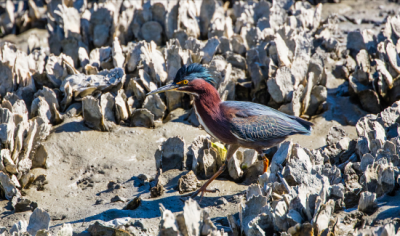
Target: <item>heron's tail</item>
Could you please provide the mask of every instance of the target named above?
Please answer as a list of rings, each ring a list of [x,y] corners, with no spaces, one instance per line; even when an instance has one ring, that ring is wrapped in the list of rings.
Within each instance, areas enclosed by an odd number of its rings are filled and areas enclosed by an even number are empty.
[[[296,121],[299,125],[298,128],[299,128],[298,130],[300,134],[310,135],[312,130],[313,123],[305,120],[301,118],[295,116],[291,116],[292,119]]]

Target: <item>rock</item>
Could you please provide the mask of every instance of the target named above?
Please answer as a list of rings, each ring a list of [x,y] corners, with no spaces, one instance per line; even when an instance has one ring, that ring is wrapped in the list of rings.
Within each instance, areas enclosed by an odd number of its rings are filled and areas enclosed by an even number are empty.
[[[73,97],[78,100],[84,98],[85,96],[94,94],[97,91],[104,91],[104,90],[108,91],[116,87],[120,84],[125,80],[125,74],[123,68],[115,68],[110,70],[104,70],[95,75],[89,75],[79,74],[71,75],[66,78],[62,82],[60,88],[61,92],[65,93],[68,89],[67,82],[72,89],[73,93]]]
[[[360,100],[360,102],[363,108],[364,109],[369,112],[376,114],[380,112],[381,110],[381,106],[379,98],[377,93],[374,91],[370,89],[366,90],[365,90],[358,93],[358,96]]]
[[[21,122],[25,122],[28,121],[28,110],[25,104],[24,100],[20,99],[17,100],[8,104],[12,105],[11,110],[14,116],[14,121],[15,125],[17,125]],[[7,95],[3,100],[2,104],[9,102],[7,99]]]
[[[376,159],[369,153],[367,153],[362,156],[361,161],[360,167],[363,172],[367,169],[368,165],[372,165],[374,163],[374,159]]]
[[[139,69],[139,73],[140,79],[141,81],[144,86],[144,87],[147,91],[148,92],[152,91],[156,89],[157,89],[157,87],[155,83],[153,82],[151,78],[147,72],[141,69],[140,71]]]
[[[332,126],[329,131],[326,141],[327,141],[327,145],[333,145],[337,143],[342,139],[347,136],[347,133],[339,126]]]
[[[0,153],[1,165],[3,165],[4,163],[3,170],[1,171],[7,172],[11,174],[16,174],[18,173],[17,164],[16,166],[13,160],[12,160],[10,151],[7,149],[2,149]]]
[[[375,203],[376,197],[376,195],[377,194],[366,191],[361,193],[361,196],[359,201],[358,210],[366,213],[370,213],[374,211],[376,207],[376,201]]]
[[[318,111],[323,102],[325,102],[327,98],[328,95],[326,87],[322,86],[323,85],[318,85],[313,88],[311,93],[310,96],[310,104],[307,109],[306,114],[311,115],[316,114]]]
[[[70,75],[68,70],[67,68],[73,67],[74,63],[73,59],[65,54],[61,53],[58,57],[53,54],[50,55],[47,61],[45,68],[47,79],[50,83],[46,85],[50,85],[53,87],[59,87],[66,78],[66,77]]]
[[[154,116],[154,119],[157,120],[162,120],[164,116],[164,112],[166,111],[166,106],[158,94],[155,94],[147,96],[143,104],[143,108],[145,108],[151,112]]]
[[[40,175],[38,176],[37,176],[35,180],[32,183],[32,184],[36,189],[38,191],[42,191],[44,190],[44,186],[48,183],[46,179],[46,175]]]
[[[331,187],[331,196],[336,197],[334,198],[344,199],[344,193],[345,189],[343,184],[341,183],[333,185]]]
[[[239,231],[240,233],[240,227],[237,223],[236,219],[235,218],[232,214],[228,215],[227,217],[230,229],[232,230],[232,235],[234,236],[238,236],[240,235]]]
[[[203,215],[201,231],[201,235],[210,235],[208,234],[217,235],[221,235],[217,228],[214,224],[210,218],[210,216],[208,208],[205,208],[203,211]],[[224,197],[223,199],[225,199]]]
[[[246,192],[246,198],[248,202],[253,196],[255,197],[256,196],[262,196],[262,193],[259,185],[257,184],[251,184],[248,188]]]
[[[195,2],[184,2],[186,3],[179,4],[178,13],[177,26],[178,24],[178,31],[186,32],[187,36],[191,36],[197,39],[200,35],[200,31],[199,26],[197,22],[197,19],[195,19],[195,14],[192,14],[188,12],[195,11],[196,7],[194,3]]]
[[[164,172],[171,169],[178,169],[182,170],[183,169],[186,158],[186,152],[185,142],[183,138],[179,136],[178,136],[167,139],[161,146],[162,156],[162,165],[163,172]]]
[[[31,117],[40,117],[44,122],[49,123],[50,123],[52,116],[52,115],[49,104],[46,101],[41,95],[33,100],[31,110]]]
[[[152,198],[156,198],[162,196],[164,194],[165,190],[163,186],[159,181],[156,186],[152,187],[150,190],[150,194]]]
[[[28,174],[25,174],[21,177],[19,181],[21,185],[21,188],[29,187],[31,183],[35,180],[35,175],[31,173],[26,173]]]
[[[363,37],[360,31],[351,31],[353,32],[349,32],[347,36],[347,48],[351,50],[353,50],[358,53],[361,49],[366,49],[366,48]]]
[[[347,188],[354,189],[360,188],[360,184],[358,182],[359,178],[357,174],[352,166],[352,163],[348,163],[345,167],[344,169],[344,173],[343,177]]]
[[[291,156],[292,152],[292,148],[293,144],[291,141],[286,141],[280,144],[278,149],[274,155],[271,162],[273,162],[277,164],[283,164],[286,160],[287,158]]]
[[[89,57],[88,53],[84,47],[79,47],[78,52],[79,63],[82,68],[85,68],[89,63]]]
[[[232,64],[233,67],[238,68],[244,70],[246,69],[246,62],[244,57],[238,54],[235,54],[229,51],[230,52],[227,52],[225,56],[228,63]]]
[[[395,188],[395,175],[393,166],[389,165],[390,166],[387,166],[379,168],[378,177],[378,182],[380,185],[380,189],[378,189],[377,194],[379,196],[383,195],[384,194],[388,194],[393,192]]]
[[[334,185],[342,182],[342,177],[340,169],[336,166],[329,167],[331,166],[329,165],[325,165],[322,169],[320,174],[323,175],[325,175],[330,180],[330,184]],[[315,169],[317,169],[316,167]]]
[[[328,229],[332,215],[334,211],[334,208],[335,204],[333,200],[329,200],[326,204],[321,204],[315,211],[318,213],[314,215],[317,217],[314,217],[313,222],[316,225],[317,233],[320,234]]]
[[[198,169],[198,164],[199,160],[204,153],[204,149],[210,149],[212,144],[208,137],[202,135],[197,137],[189,147],[188,150],[187,158],[187,162],[186,166],[190,169],[197,173]]]
[[[224,70],[225,68],[225,76],[223,79],[225,80],[221,81],[220,85],[218,89],[219,94],[223,96],[226,92],[227,95],[226,100],[234,100],[236,91],[236,86],[237,78],[234,77],[234,74],[233,69],[231,64],[227,64],[226,66],[227,67],[222,69]]]
[[[118,195],[114,196],[113,199],[112,197],[110,201],[111,203],[116,202],[124,202],[127,200],[125,198],[121,197]]]
[[[128,111],[124,97],[126,97],[123,90],[119,90],[117,95],[115,98],[115,114],[116,120],[118,124],[122,122],[120,121],[124,121],[128,119],[129,118],[129,114]]]
[[[27,233],[28,231],[31,235],[35,235],[37,231],[43,229],[47,230],[49,229],[50,221],[50,217],[48,213],[42,209],[40,208],[36,208],[31,215],[29,219],[29,223],[27,229]]]
[[[15,204],[14,206],[13,204],[14,211],[17,212],[34,211],[38,206],[39,205],[35,202],[25,198],[18,198]],[[18,197],[13,197],[16,198]]]
[[[144,108],[140,108],[142,109],[135,109],[131,115],[130,118],[130,126],[135,127],[142,127],[153,128],[155,127],[154,116],[150,111]]]
[[[152,42],[144,44],[140,49],[142,54],[141,53],[140,57],[142,60],[144,67],[143,67],[145,72],[152,78],[152,81],[158,84],[164,84],[166,81],[168,75],[167,74],[165,65],[165,61],[164,57],[162,53],[156,49],[157,46],[153,40]],[[153,91],[155,89],[151,89],[147,92]],[[140,72],[139,70],[139,74],[140,76]]]
[[[14,235],[14,233],[18,235],[21,234],[26,233],[27,231],[28,224],[25,220],[21,220],[19,221],[12,226],[9,232],[10,234]]]
[[[144,174],[139,174],[138,177],[139,179],[145,182],[150,182],[154,180],[154,177],[150,176],[152,175]]]
[[[245,203],[240,212],[240,217],[241,227],[247,235],[251,235],[250,233],[254,231],[258,228],[262,226],[266,228],[265,226],[271,226],[272,222],[271,218],[273,217],[269,218],[268,212],[271,210],[267,203],[267,198],[263,196],[255,196]],[[258,225],[260,219],[262,225]],[[262,232],[265,232],[262,230],[261,228]],[[262,213],[267,213],[265,214]]]
[[[257,161],[257,157],[258,153],[254,150],[252,149],[248,149],[243,152],[243,160],[241,164],[241,169],[243,170],[247,169],[253,165]]]
[[[73,230],[72,225],[67,223],[68,224],[63,223],[62,228],[57,232],[57,236],[72,236],[73,234]]]
[[[304,220],[303,219],[299,212],[298,212],[295,210],[291,209],[291,211],[290,209],[287,215],[288,226],[291,227],[296,225],[299,224],[303,223]]]
[[[388,41],[386,48],[387,56],[389,60],[390,64],[397,73],[400,73],[400,58],[393,43],[389,42]]]
[[[161,45],[162,41],[162,35],[163,29],[159,22],[153,21],[149,21],[145,23],[144,23],[142,27],[141,28],[141,33],[145,41],[149,43],[152,41],[154,41],[157,45]]]
[[[242,55],[243,54],[246,52],[246,47],[243,38],[239,35],[234,34],[231,39],[231,42],[232,50],[234,53]]]
[[[82,101],[82,109],[83,117],[85,121],[85,125],[86,125],[90,128],[101,131],[105,131],[104,116],[103,116],[101,108],[97,99],[91,96],[86,96]]]
[[[129,203],[123,208],[126,210],[133,210],[137,209],[140,205],[142,200],[140,196],[136,197],[133,200],[129,201]]]
[[[293,95],[292,101],[289,103],[283,105],[278,109],[281,111],[287,114],[298,116],[300,115],[302,111],[301,112],[302,107],[301,100],[303,94],[304,88],[304,86],[303,85],[299,85],[298,89],[294,90]]]
[[[389,107],[385,109],[378,115],[377,119],[382,126],[384,127],[388,127],[392,125],[396,122],[400,115],[400,101],[398,101],[394,103]]]
[[[69,106],[72,101],[73,95],[73,90],[69,83],[70,82],[67,82],[64,87],[64,97],[62,101],[61,102],[61,111],[65,111],[68,106]]]
[[[172,111],[167,115],[163,121],[163,123],[172,122],[182,122],[187,119],[188,115],[188,112],[182,108],[178,108]]]
[[[189,123],[195,127],[200,127],[200,124],[197,118],[197,116],[195,110],[192,108],[189,113],[187,120]]]
[[[6,166],[6,168],[8,164],[12,164],[11,165],[10,167],[13,169],[17,167],[14,164],[14,163],[19,161],[19,155],[22,150],[24,144],[23,142],[26,135],[29,127],[29,123],[27,122],[22,122],[17,125],[15,135],[14,150],[12,154],[12,160],[8,161],[10,160],[6,158],[4,158],[5,162],[4,163]],[[50,110],[49,113],[50,115]],[[6,170],[9,171],[11,170]],[[14,172],[9,172],[12,173]]]
[[[371,67],[368,53],[365,49],[361,49],[363,50],[360,50],[356,57],[357,67],[356,65],[355,71],[353,74],[354,77],[360,82],[364,84],[368,84],[369,80],[370,67]]]
[[[198,161],[198,169],[202,175],[206,178],[209,178],[214,175],[217,171],[217,163],[218,155],[217,151],[213,148],[209,148],[211,149],[203,149],[203,155],[200,155],[197,161]]]
[[[111,122],[115,123],[116,122],[115,115],[115,102],[114,97],[111,93],[107,92],[107,93],[102,94],[100,98],[100,102],[101,112],[103,116],[104,120],[104,122]]]
[[[243,172],[241,168],[240,167],[241,163],[243,160],[243,156],[242,152],[238,151],[228,160],[227,165],[228,171],[230,176],[235,180],[237,180],[243,176]]]
[[[36,120],[30,120],[30,126],[26,137],[23,143],[23,153],[20,154],[20,159],[18,163],[18,171],[24,173],[28,173],[32,166],[31,153],[34,145],[34,139],[37,132],[38,125]]]
[[[71,118],[72,117],[76,117],[81,115],[82,113],[82,103],[74,103],[72,104],[66,109],[65,114],[66,115]]]
[[[20,197],[21,195],[17,188],[16,187],[12,182],[9,176],[5,174],[6,173],[0,171],[0,187],[1,189],[4,193],[6,199],[11,201],[14,196]]]
[[[375,59],[376,64],[377,66],[377,70],[382,76],[385,82],[389,89],[392,89],[393,87],[393,78],[389,71],[387,70],[384,62],[378,59]]]
[[[196,176],[192,170],[190,170],[187,174],[179,178],[178,183],[178,189],[180,194],[182,194],[186,192],[190,192],[196,190],[199,183],[199,182]]]
[[[113,42],[112,49],[113,65],[114,67],[118,67],[123,68],[124,66],[125,58],[122,51],[120,44],[117,37],[115,37]]]
[[[0,140],[3,147],[4,148],[8,148],[12,150],[13,150],[14,140],[14,131],[15,127],[13,114],[6,108],[0,108]]]
[[[106,226],[96,221],[96,222],[88,227],[87,231],[93,236],[105,236],[105,235],[109,236],[114,235],[127,236],[131,235],[130,233],[124,230],[116,228],[111,228],[113,227]]]
[[[273,100],[278,103],[288,102],[292,99],[289,98],[289,93],[293,91],[293,86],[292,82],[293,80],[292,75],[289,68],[285,67],[282,67],[277,70],[276,78],[270,78],[267,82],[268,87],[268,91],[270,94]]]
[[[286,67],[290,68],[291,64],[291,62],[289,58],[289,49],[286,45],[285,42],[280,35],[279,33],[275,34],[275,41],[277,49],[279,61],[279,66],[282,67]]]
[[[210,63],[213,58],[213,57],[217,50],[220,43],[220,42],[217,37],[209,38],[206,44],[201,50],[202,53],[203,51],[203,57],[202,62],[203,64],[207,64]]]
[[[178,235],[179,235],[179,231],[175,216],[174,215],[171,211],[168,210],[160,203],[161,218],[160,227],[159,226],[160,231],[159,235],[161,236]]]
[[[183,213],[177,215],[176,219],[178,225],[181,232],[187,232],[192,235],[200,235],[201,230],[202,220],[201,215],[202,211],[200,207],[196,201],[192,199],[188,199],[190,200],[185,201],[185,204],[183,208]]]
[[[144,100],[146,96],[145,94],[145,90],[140,86],[136,80],[137,79],[130,79],[130,80],[126,89],[125,90],[126,95],[128,98],[131,97],[135,97],[135,101],[136,99],[138,104],[139,102],[141,104]],[[138,105],[137,106],[134,107],[138,107]]]
[[[132,72],[135,70],[141,59],[140,56],[142,52],[141,53],[141,48],[143,47],[146,42],[145,41],[141,41],[134,45],[133,49],[132,49],[128,52],[126,60],[127,64],[127,70],[128,72]]]

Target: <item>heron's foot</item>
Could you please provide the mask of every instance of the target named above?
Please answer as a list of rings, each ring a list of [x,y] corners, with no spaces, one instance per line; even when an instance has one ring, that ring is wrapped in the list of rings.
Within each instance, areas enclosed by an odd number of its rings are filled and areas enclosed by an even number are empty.
[[[191,197],[193,198],[197,196],[200,192],[201,193],[201,197],[200,201],[201,201],[203,197],[205,192],[214,192],[214,193],[218,191],[219,193],[219,190],[217,189],[210,190],[208,189],[207,188],[213,180],[214,180],[225,170],[226,166],[226,164],[223,164],[220,168],[205,184],[199,189],[194,193],[193,193]]]
[[[191,198],[195,198],[199,193],[201,194],[200,197],[201,195],[200,203],[204,195],[204,193],[209,192],[211,193],[220,192],[220,190],[216,188],[214,189],[207,189],[208,184],[207,186],[206,184],[204,185],[199,189],[191,195]]]
[[[262,155],[264,156],[262,157],[264,166],[263,173],[267,172],[269,168],[270,164],[269,160],[266,155]]]

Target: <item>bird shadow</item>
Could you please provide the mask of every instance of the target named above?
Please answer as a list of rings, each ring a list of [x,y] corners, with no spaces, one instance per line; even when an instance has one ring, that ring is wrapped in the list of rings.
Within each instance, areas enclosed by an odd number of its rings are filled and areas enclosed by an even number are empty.
[[[159,208],[160,204],[161,204],[167,209],[174,213],[182,212],[185,204],[183,200],[188,200],[180,195],[175,195],[161,198],[147,199],[142,199],[139,207],[134,210],[114,209],[109,209],[102,212],[98,214],[80,219],[75,221],[65,222],[70,224],[85,223],[97,221],[102,221],[106,222],[111,221],[116,219],[128,217],[132,219],[149,219],[161,217],[161,212]],[[195,199],[203,209],[205,207],[215,206],[223,203],[222,201],[218,201],[222,196],[204,196],[201,202],[199,203],[200,197],[195,198]],[[235,195],[224,195],[223,197],[227,199],[231,198]],[[60,223],[51,227],[57,227],[63,225]],[[221,221],[220,217],[217,217],[218,220]]]

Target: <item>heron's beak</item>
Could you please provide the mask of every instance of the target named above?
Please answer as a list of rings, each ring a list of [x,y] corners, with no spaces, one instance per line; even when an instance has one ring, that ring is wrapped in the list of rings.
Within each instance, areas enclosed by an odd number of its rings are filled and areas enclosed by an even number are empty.
[[[150,95],[159,93],[168,91],[177,89],[179,86],[174,83],[173,83],[166,85],[150,92],[146,95]]]

